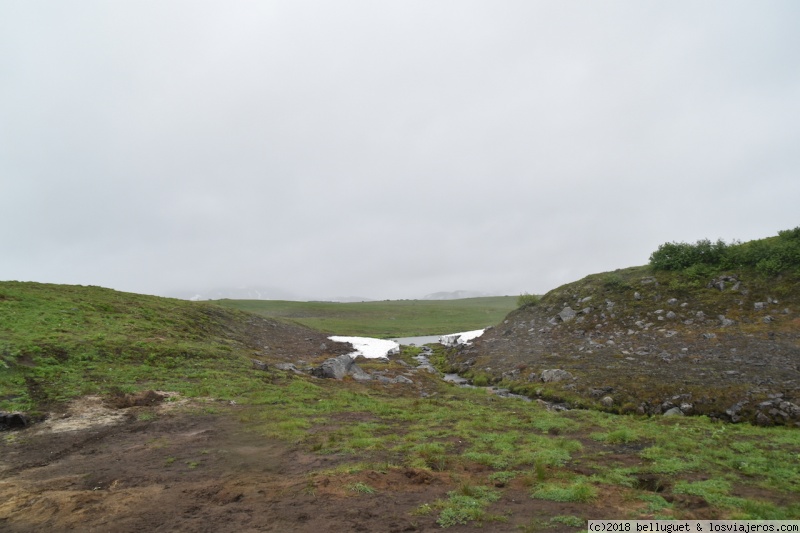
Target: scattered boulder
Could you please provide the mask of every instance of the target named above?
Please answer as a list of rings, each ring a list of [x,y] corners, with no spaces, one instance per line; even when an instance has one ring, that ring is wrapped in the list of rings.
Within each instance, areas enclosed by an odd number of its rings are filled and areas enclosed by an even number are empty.
[[[285,371],[290,371],[297,374],[303,373],[292,363],[278,363],[274,365],[276,369],[282,370]]]
[[[574,379],[574,376],[569,372],[562,369],[550,369],[542,371],[541,380],[544,382],[559,382]]]
[[[577,312],[573,310],[570,306],[566,306],[557,316],[561,319],[562,322],[568,322],[575,318]]]
[[[684,414],[679,407],[673,407],[666,410],[663,414],[663,416],[683,416]]]
[[[265,362],[255,359],[252,360],[253,368],[257,370],[265,371],[268,369],[268,365]]]
[[[764,427],[772,426],[773,424],[772,420],[766,415],[763,412],[759,411],[756,416],[755,421],[756,425]]]
[[[372,376],[361,368],[356,364],[352,364],[349,370],[349,374],[357,381],[372,381]]]
[[[345,354],[332,358],[330,358],[325,361],[319,366],[311,369],[311,375],[321,378],[343,379],[347,375],[354,363],[353,359],[349,354]]]

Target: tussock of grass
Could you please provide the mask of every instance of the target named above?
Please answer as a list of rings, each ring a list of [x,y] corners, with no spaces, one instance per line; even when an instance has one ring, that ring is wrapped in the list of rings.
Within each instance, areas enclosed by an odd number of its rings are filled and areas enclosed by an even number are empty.
[[[487,516],[486,507],[500,498],[500,492],[484,486],[473,486],[466,484],[462,484],[457,491],[448,492],[448,500],[439,500],[432,506],[441,510],[437,522],[442,528],[466,524],[472,521],[483,521]]]
[[[534,487],[531,493],[532,498],[561,502],[589,502],[595,500],[598,496],[598,491],[594,486],[583,480],[565,484],[547,482]]]

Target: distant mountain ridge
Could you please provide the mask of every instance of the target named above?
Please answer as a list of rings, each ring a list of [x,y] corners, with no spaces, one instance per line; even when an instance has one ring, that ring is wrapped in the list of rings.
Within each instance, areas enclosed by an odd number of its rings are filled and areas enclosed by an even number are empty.
[[[168,296],[194,301],[228,299],[241,300],[299,300],[298,296],[288,291],[272,287],[246,286],[234,288],[213,288],[201,291],[174,291]]]
[[[459,290],[447,292],[446,291],[431,293],[426,295],[421,299],[426,300],[450,300],[493,296],[495,295],[479,291]]]

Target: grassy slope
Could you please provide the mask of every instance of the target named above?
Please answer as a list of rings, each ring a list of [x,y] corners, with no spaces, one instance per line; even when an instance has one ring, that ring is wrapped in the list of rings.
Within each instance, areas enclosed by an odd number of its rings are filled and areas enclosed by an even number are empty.
[[[334,473],[344,484],[360,472],[381,471],[397,467],[424,469],[451,476],[452,492],[419,508],[418,515],[433,514],[441,526],[471,521],[504,520],[491,514],[493,503],[527,492],[530,498],[564,503],[565,520],[579,525],[592,518],[682,518],[694,516],[686,502],[706,501],[705,518],[792,518],[800,515],[800,430],[714,424],[703,418],[679,419],[622,417],[591,411],[549,412],[536,403],[497,399],[481,390],[454,388],[425,373],[414,375],[414,387],[317,380],[278,371],[253,371],[239,334],[241,322],[253,316],[211,305],[120,293],[107,289],[12,283],[0,283],[0,368],[1,408],[33,407],[87,393],[107,393],[117,386],[129,391],[159,388],[237,400],[242,421],[265,435],[288,440],[312,452],[351,458]],[[396,362],[365,364],[404,373],[407,368]],[[315,481],[332,475],[322,470],[309,479],[310,491]],[[531,518],[530,530],[553,525]],[[357,487],[369,498],[365,476]],[[415,387],[424,387],[430,394],[423,398]]]
[[[323,332],[341,335],[365,336],[381,338],[427,335],[437,335],[479,329],[496,324],[509,312],[516,307],[516,297],[505,296],[436,301],[432,300],[408,300],[350,303],[243,300],[222,300],[215,302],[223,306],[252,312],[269,317],[288,319]]]
[[[0,409],[27,409],[42,408],[82,394],[103,393],[118,389],[125,391],[150,388],[175,390],[191,395],[213,394],[229,398],[254,385],[243,372],[251,363],[239,331],[246,318],[244,313],[208,304],[118,292],[103,288],[0,281]]]

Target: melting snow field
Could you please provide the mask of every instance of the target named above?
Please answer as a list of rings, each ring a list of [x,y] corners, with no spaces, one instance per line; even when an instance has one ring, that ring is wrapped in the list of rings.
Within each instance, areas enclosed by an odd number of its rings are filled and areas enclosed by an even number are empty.
[[[335,342],[351,343],[354,347],[356,351],[351,354],[354,358],[360,355],[366,358],[378,358],[385,357],[390,354],[398,353],[399,349],[399,344],[393,341],[373,338],[342,336],[332,336],[328,338]]]
[[[328,338],[335,342],[350,342],[356,350],[351,354],[354,358],[360,356],[367,358],[380,358],[399,352],[400,344],[394,341],[374,338],[343,336],[332,336]],[[472,340],[480,336],[485,330],[481,329],[472,331],[439,336],[439,342],[446,346],[454,346],[458,344],[467,344]]]

